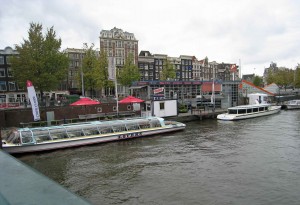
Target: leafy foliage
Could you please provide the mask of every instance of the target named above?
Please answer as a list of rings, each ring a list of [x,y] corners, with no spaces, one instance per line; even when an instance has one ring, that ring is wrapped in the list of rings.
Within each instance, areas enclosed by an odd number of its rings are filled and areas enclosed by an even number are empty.
[[[260,86],[260,88],[263,84],[263,78],[259,76],[255,75],[254,79],[253,80],[253,84],[257,86]]]
[[[275,83],[279,86],[281,86],[285,88],[288,86],[290,86],[294,85],[294,79],[295,71],[294,70],[283,67],[282,67],[277,70],[279,71],[269,71],[267,79],[267,82],[268,84]]]
[[[95,89],[97,82],[97,80],[94,75],[97,73],[98,63],[98,59],[97,54],[95,50],[93,50],[94,44],[92,44],[89,48],[87,44],[84,44],[85,54],[84,58],[82,60],[82,68],[83,74],[84,88],[91,91],[92,94],[94,89]]]
[[[164,59],[164,65],[162,70],[161,73],[160,79],[163,80],[174,79],[176,76],[176,72],[173,65],[172,65],[170,61],[166,59],[165,61]]]
[[[126,58],[125,63],[123,68],[119,70],[118,75],[117,74],[118,81],[121,85],[125,86],[129,86],[133,83],[131,82],[137,81],[140,79],[140,75],[138,67],[134,64],[133,59],[133,55],[131,54]]]
[[[59,51],[61,44],[61,39],[56,39],[56,33],[52,27],[48,29],[44,36],[42,32],[43,28],[41,24],[30,23],[30,28],[28,32],[28,39],[24,39],[24,42],[20,45],[16,45],[16,49],[19,54],[20,55],[12,57],[11,64],[12,71],[15,78],[19,85],[24,85],[27,80],[31,80],[38,90],[43,94],[43,91],[49,91],[57,89],[60,82],[65,79],[67,75],[68,63],[69,61],[67,56],[63,53]]]

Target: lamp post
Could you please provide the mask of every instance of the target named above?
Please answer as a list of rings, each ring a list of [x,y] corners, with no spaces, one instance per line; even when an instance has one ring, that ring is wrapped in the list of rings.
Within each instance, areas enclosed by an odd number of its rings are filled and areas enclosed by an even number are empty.
[[[84,83],[83,74],[84,76],[83,71],[83,54],[84,48],[81,53],[81,77],[82,91],[82,96],[84,97],[85,96],[84,89]]]

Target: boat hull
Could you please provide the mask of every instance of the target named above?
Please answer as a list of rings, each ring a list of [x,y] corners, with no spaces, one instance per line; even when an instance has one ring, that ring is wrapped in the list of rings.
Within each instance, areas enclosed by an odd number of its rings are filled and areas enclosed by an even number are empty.
[[[300,100],[292,100],[288,102],[286,106],[286,109],[290,110],[295,109],[300,109]]]
[[[226,121],[230,121],[241,120],[253,118],[265,116],[275,114],[281,111],[281,106],[271,106],[270,110],[261,112],[255,112],[248,114],[230,114],[226,113],[224,114],[219,114],[217,117],[217,119]]]
[[[114,133],[107,135],[95,135],[87,137],[81,137],[66,139],[57,140],[46,142],[28,145],[16,146],[17,145],[9,146],[3,146],[3,150],[11,154],[29,153],[34,152],[48,151],[53,150],[67,148],[82,146],[95,144],[107,142],[123,140],[127,139],[138,138],[152,135],[178,131],[185,129],[184,123],[179,125],[168,125],[164,127],[157,128],[153,128],[142,130],[138,130],[135,132],[126,132]]]

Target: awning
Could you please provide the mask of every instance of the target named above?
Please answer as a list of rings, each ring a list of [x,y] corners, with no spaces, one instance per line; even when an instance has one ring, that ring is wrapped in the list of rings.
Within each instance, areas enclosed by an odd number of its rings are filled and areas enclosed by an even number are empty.
[[[148,86],[145,86],[147,85],[143,86],[132,86],[128,89],[140,89]]]

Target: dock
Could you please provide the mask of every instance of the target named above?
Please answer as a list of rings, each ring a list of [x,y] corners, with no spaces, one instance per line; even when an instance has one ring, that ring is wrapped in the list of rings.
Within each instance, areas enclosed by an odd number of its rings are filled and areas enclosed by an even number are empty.
[[[192,109],[194,110],[190,110],[186,113],[180,113],[176,116],[167,117],[163,117],[167,120],[172,120],[182,122],[186,122],[200,120],[209,119],[213,119],[217,117],[217,115],[228,112],[227,111],[227,109],[214,109],[216,110],[211,109],[207,110],[199,109]]]

